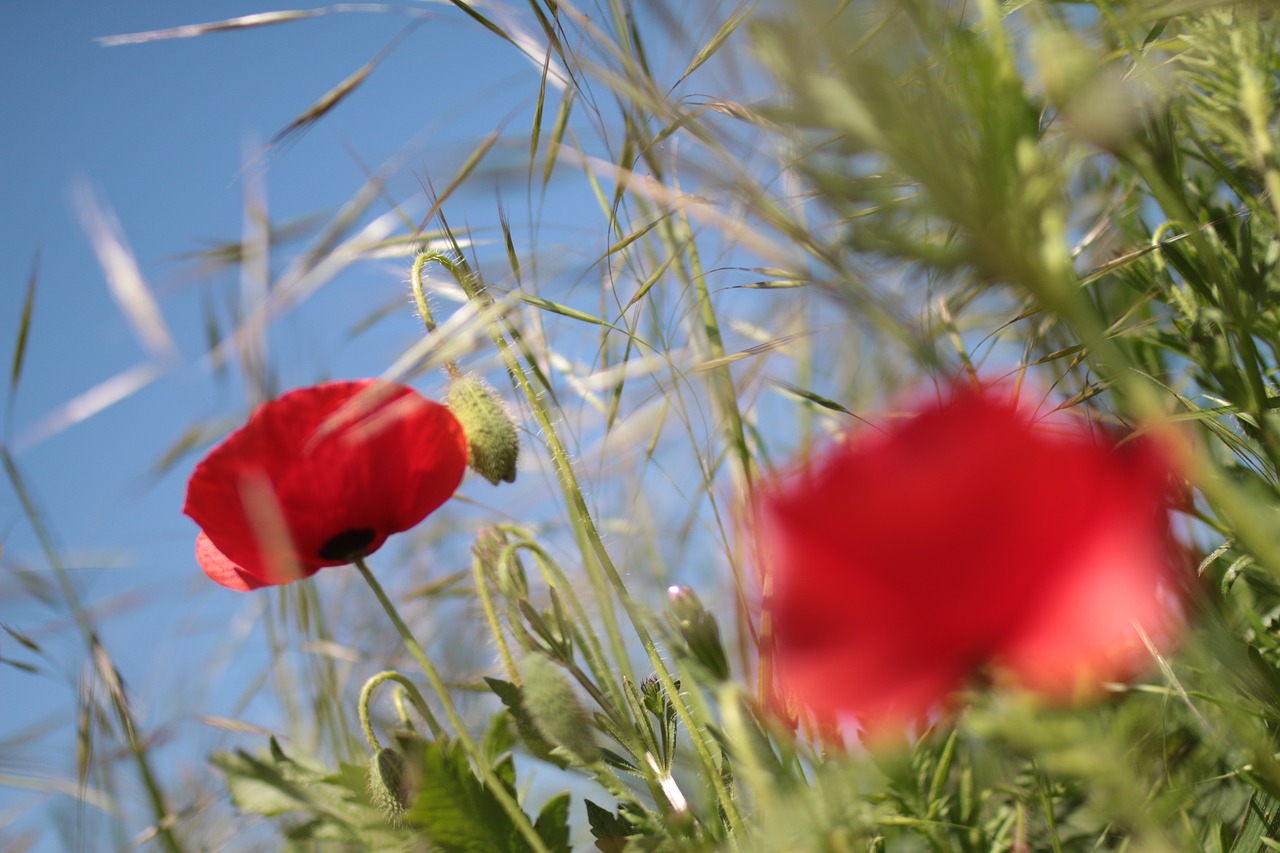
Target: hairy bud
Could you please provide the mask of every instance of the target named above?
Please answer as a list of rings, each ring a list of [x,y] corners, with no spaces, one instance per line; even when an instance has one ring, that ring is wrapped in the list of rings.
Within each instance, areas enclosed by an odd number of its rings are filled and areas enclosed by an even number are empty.
[[[497,393],[483,381],[473,376],[464,376],[454,381],[449,388],[445,402],[462,426],[468,442],[470,467],[494,485],[500,482],[514,482],[516,476],[519,442],[515,423]]]

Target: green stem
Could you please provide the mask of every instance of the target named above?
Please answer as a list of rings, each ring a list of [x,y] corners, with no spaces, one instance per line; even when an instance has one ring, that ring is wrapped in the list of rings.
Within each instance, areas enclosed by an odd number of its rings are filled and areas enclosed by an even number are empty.
[[[574,528],[584,558],[594,550],[587,529],[591,526],[590,513],[573,474],[569,457],[559,440],[552,415],[541,393],[533,386],[502,331],[493,328],[491,335],[509,373],[528,401],[547,441],[561,487],[566,498],[570,521]],[[621,635],[607,584],[590,559],[583,559],[617,665],[623,674],[635,680],[626,648]],[[456,262],[445,253],[433,253],[429,257],[448,271],[470,299],[483,307],[492,300],[464,261]],[[507,324],[513,340],[520,342],[518,334]],[[536,364],[531,353],[523,352],[529,364]]]
[[[636,680],[608,593],[612,588],[638,637],[654,672],[670,699],[687,733],[705,778],[709,779],[717,799],[735,836],[746,839],[747,834],[741,813],[712,755],[707,734],[694,717],[649,631],[641,608],[628,591],[604,544],[577,482],[570,456],[560,440],[553,416],[543,395],[533,387],[504,333],[495,326],[490,333],[510,374],[528,400],[551,454],[556,472],[583,555],[596,557],[583,561],[595,593],[620,674]],[[465,261],[455,264],[450,258],[435,257],[449,271],[471,300],[483,306],[492,302],[480,280],[467,268]],[[517,344],[520,336],[509,320],[505,320],[508,332]],[[526,352],[525,357],[536,368],[532,355]]]
[[[437,330],[433,315],[426,297],[422,276],[425,265],[432,260],[442,262],[440,253],[429,251],[423,251],[416,256],[411,268],[411,289],[420,315],[428,334],[432,334]],[[445,369],[451,379],[456,379],[462,374],[456,362],[448,359],[445,363]]]
[[[522,538],[505,546],[498,559],[499,566],[506,566],[508,562],[517,559],[517,550],[527,550],[532,554],[547,585],[558,590],[567,600],[581,627],[583,641],[583,653],[595,678],[609,687],[613,706],[621,707],[626,701],[610,677],[612,672],[606,663],[603,650],[594,631],[584,606],[564,572],[545,549],[527,536],[524,531],[509,525],[502,525],[501,529],[508,530]]]
[[[412,725],[409,716],[408,709],[405,703],[405,696],[409,693],[403,686],[399,686],[393,693],[393,703],[402,726],[412,729]]]
[[[417,687],[405,676],[392,670],[385,670],[374,675],[365,682],[360,695],[358,709],[361,726],[367,743],[372,751],[376,753],[381,747],[371,724],[369,713],[369,706],[373,691],[380,685],[389,680],[396,682],[406,689],[414,706],[425,720],[434,737],[439,738],[443,732]]]
[[[491,633],[495,639],[508,678],[516,685],[520,685],[520,677],[512,656],[494,606],[488,584],[485,578],[483,565],[479,557],[473,557],[472,568],[476,587]]]
[[[511,819],[534,853],[550,853],[527,816],[491,768],[486,757],[471,735],[460,716],[449,692],[439,674],[387,595],[362,558],[355,558],[354,564],[366,581],[401,637],[406,649],[419,665],[436,694],[454,731],[455,735],[471,759],[483,782]]]

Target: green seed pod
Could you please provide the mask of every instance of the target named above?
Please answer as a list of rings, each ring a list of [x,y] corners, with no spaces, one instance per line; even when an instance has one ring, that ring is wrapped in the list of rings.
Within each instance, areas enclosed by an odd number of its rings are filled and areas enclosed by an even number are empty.
[[[381,810],[392,825],[400,826],[404,824],[404,815],[412,803],[414,793],[404,754],[395,749],[383,747],[370,760],[368,771],[368,785],[372,801]]]
[[[729,663],[722,644],[716,619],[705,607],[692,589],[678,584],[668,588],[667,618],[687,644],[685,649],[676,649],[677,654],[686,654],[704,667],[711,676],[720,681],[728,680],[730,673]]]
[[[563,671],[544,655],[534,653],[524,658],[520,665],[524,705],[539,732],[551,743],[559,747],[582,764],[589,765],[596,761],[599,751],[592,734],[593,726],[591,717],[580,703]]]
[[[473,376],[464,376],[454,381],[449,388],[445,402],[462,426],[468,442],[470,467],[494,485],[500,482],[515,482],[519,442],[515,423],[497,393],[483,381]]]

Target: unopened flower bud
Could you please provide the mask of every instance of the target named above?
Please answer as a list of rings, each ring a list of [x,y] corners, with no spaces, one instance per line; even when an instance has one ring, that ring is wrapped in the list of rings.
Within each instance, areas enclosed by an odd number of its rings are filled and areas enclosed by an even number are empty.
[[[681,585],[674,585],[668,588],[668,619],[686,642],[688,655],[698,662],[717,680],[726,680],[730,674],[728,661],[722,645],[717,622],[704,606],[692,589]]]
[[[516,477],[519,442],[515,423],[497,393],[483,381],[473,376],[464,376],[452,382],[446,397],[446,404],[462,426],[468,442],[470,467],[494,485],[500,482],[514,482]]]
[[[371,799],[393,825],[400,825],[404,823],[404,815],[412,803],[413,797],[412,784],[405,757],[400,751],[392,748],[381,748],[370,760],[368,771],[368,783]]]
[[[590,765],[597,759],[599,752],[593,737],[591,717],[580,703],[564,673],[548,657],[536,653],[527,656],[520,664],[524,705],[541,735],[583,765]]]

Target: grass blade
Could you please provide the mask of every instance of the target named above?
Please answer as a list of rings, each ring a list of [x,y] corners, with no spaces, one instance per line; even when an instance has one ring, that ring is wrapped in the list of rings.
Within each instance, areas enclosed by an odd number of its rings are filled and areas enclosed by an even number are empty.
[[[707,43],[700,49],[676,83],[676,87],[704,64],[715,54],[728,38],[757,6],[760,0],[752,0],[752,2],[740,4],[736,11],[725,21]]]
[[[417,27],[420,21],[415,21],[404,28],[367,63],[327,92],[308,109],[292,121],[271,139],[268,148],[273,147],[285,140],[295,138],[333,109],[365,81],[372,72],[390,53],[403,40]]]
[[[421,220],[416,233],[421,233],[440,210],[445,202],[467,178],[497,142],[499,138],[499,132],[495,130],[482,140],[441,194],[435,198],[429,211]]]
[[[111,293],[144,349],[160,362],[176,361],[179,351],[164,320],[158,304],[147,283],[112,211],[102,203],[89,185],[81,183],[74,190],[75,206],[107,281]]]
[[[24,361],[34,303],[34,296],[37,283],[40,260],[40,252],[38,248],[33,259],[31,270],[28,280],[11,366],[9,396],[11,401],[16,392]]]

